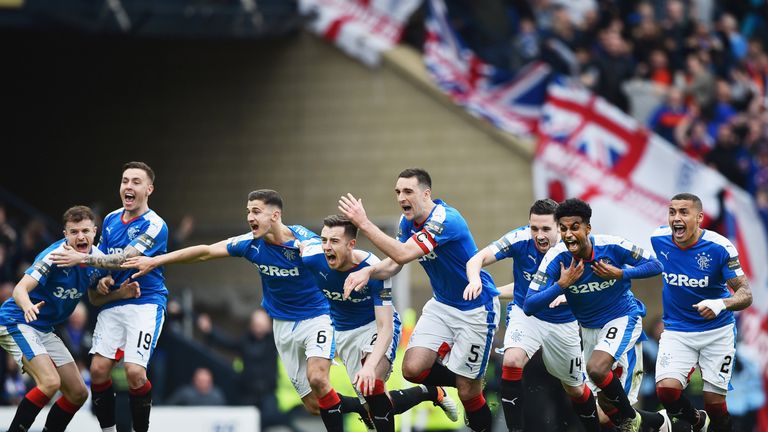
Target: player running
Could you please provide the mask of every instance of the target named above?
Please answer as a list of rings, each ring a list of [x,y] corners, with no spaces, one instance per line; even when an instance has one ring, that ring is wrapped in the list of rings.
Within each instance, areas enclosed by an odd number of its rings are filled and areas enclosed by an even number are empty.
[[[336,347],[335,334],[331,321],[328,303],[301,258],[300,247],[304,241],[317,241],[318,235],[300,225],[287,226],[282,222],[283,200],[277,191],[266,189],[249,192],[246,209],[250,232],[209,245],[196,245],[151,258],[139,257],[126,262],[124,266],[141,269],[136,275],[144,274],[159,266],[176,263],[185,263],[230,257],[241,257],[256,265],[260,273],[263,292],[262,306],[273,319],[274,336],[278,353],[295,388],[307,410],[315,415],[319,413],[328,431],[343,431],[343,413],[354,412],[367,419],[368,415],[358,398],[338,395],[329,382],[329,371]]]
[[[148,206],[148,199],[154,191],[155,172],[144,162],[129,162],[124,165],[120,188],[120,195],[123,207],[112,212],[105,217],[101,240],[98,247],[103,254],[88,254],[67,247],[52,254],[52,262],[60,266],[75,266],[83,264],[99,268],[112,270],[113,283],[119,285],[133,278],[141,287],[141,296],[112,302],[103,306],[98,315],[93,337],[91,372],[94,411],[103,431],[116,431],[115,394],[112,384],[111,371],[120,359],[124,360],[129,389],[129,401],[134,432],[144,432],[148,430],[152,400],[151,383],[147,378],[147,366],[158,340],[164,320],[168,291],[165,285],[162,267],[155,269],[139,278],[132,271],[120,267],[128,258],[140,256],[152,256],[164,253],[167,249],[168,229],[163,219]]]
[[[642,368],[635,369],[633,358],[637,351],[636,343],[642,334],[642,317],[645,313],[645,307],[630,291],[632,279],[650,277],[661,273],[661,263],[650,253],[619,237],[604,235],[592,235],[590,221],[592,211],[587,203],[578,199],[568,199],[559,205],[555,213],[562,241],[548,251],[530,285],[523,307],[528,316],[544,311],[555,298],[564,293],[568,303],[582,329],[584,357],[587,361],[587,372],[592,384],[599,388],[606,400],[619,410],[615,414],[606,410],[622,431],[639,431],[641,416],[631,407],[637,395],[635,374],[642,374]],[[654,413],[655,419],[662,423],[664,418]]]
[[[514,283],[499,288],[503,295],[507,290],[513,289],[513,301],[508,304],[506,330],[504,338],[502,373],[500,395],[508,431],[524,431],[523,411],[524,393],[522,379],[523,369],[533,355],[541,348],[543,360],[548,372],[560,380],[574,407],[586,431],[599,431],[599,425],[594,395],[584,383],[583,359],[578,324],[570,309],[565,305],[544,309],[532,316],[526,316],[522,309],[529,285],[547,251],[560,240],[554,216],[558,204],[550,199],[541,199],[532,204],[529,213],[529,224],[511,231],[476,254],[465,266],[469,283],[465,291],[465,298],[473,298],[481,289],[481,268],[506,258],[513,258]]]
[[[368,220],[361,201],[349,194],[340,198],[339,208],[388,258],[352,273],[345,283],[345,293],[365,287],[370,278],[383,280],[392,277],[408,262],[418,260],[429,276],[434,296],[425,305],[412,334],[403,362],[403,376],[411,382],[435,386],[456,386],[467,416],[469,427],[475,431],[489,431],[491,427],[491,413],[482,393],[482,382],[499,318],[498,292],[489,274],[481,271],[482,290],[476,298],[467,301],[462,295],[468,283],[465,267],[468,260],[478,251],[465,220],[458,211],[441,200],[431,200],[431,178],[424,169],[412,168],[399,173],[395,189],[396,198],[403,212],[396,240],[390,237]]]
[[[651,237],[651,244],[663,263],[663,312],[664,330],[661,336],[656,368],[657,394],[670,417],[684,420],[693,425],[693,431],[706,430],[720,432],[733,430],[725,401],[734,365],[736,329],[733,311],[743,310],[752,303],[752,293],[746,276],[740,264],[738,252],[729,240],[719,234],[700,227],[703,218],[702,201],[694,194],[682,193],[672,197],[669,205],[668,226],[659,227]],[[701,370],[705,411],[696,410],[682,392],[687,385],[690,373],[698,363]]]
[[[401,333],[399,316],[392,303],[391,281],[370,280],[366,287],[343,299],[345,279],[351,273],[380,261],[372,253],[356,249],[357,228],[343,215],[332,215],[324,219],[319,242],[311,242],[303,248],[302,256],[305,264],[315,277],[318,285],[329,301],[331,319],[336,330],[338,351],[349,376],[359,393],[368,403],[377,431],[394,431],[394,415],[402,413],[423,401],[431,401],[442,408],[451,420],[457,420],[457,406],[441,387],[419,385],[408,389],[386,392],[385,383],[390,375]]]
[[[12,432],[27,431],[40,411],[60,389],[63,394],[50,409],[44,428],[46,432],[63,431],[88,397],[87,388],[71,354],[62,341],[53,331],[55,326],[67,320],[87,290],[93,304],[98,305],[121,298],[136,297],[139,293],[138,282],[124,283],[122,287],[105,296],[88,289],[104,274],[93,267],[64,268],[52,263],[51,254],[67,246],[83,253],[90,253],[97,230],[93,212],[86,206],[76,206],[67,210],[63,216],[65,238],[54,243],[40,253],[14,289],[12,298],[5,301],[0,309],[0,344],[35,381],[36,386],[25,395],[18,407],[8,430]]]

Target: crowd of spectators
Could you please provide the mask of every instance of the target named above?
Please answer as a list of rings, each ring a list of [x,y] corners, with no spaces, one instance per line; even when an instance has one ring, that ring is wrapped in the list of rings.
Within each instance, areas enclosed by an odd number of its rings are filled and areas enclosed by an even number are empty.
[[[523,65],[537,59],[546,61],[557,72],[578,78],[585,85],[694,158],[720,171],[723,175],[755,197],[764,220],[768,222],[768,2],[753,0],[722,2],[707,0],[488,0],[477,2],[446,0],[450,21],[465,42],[484,60],[501,69],[513,72]]]

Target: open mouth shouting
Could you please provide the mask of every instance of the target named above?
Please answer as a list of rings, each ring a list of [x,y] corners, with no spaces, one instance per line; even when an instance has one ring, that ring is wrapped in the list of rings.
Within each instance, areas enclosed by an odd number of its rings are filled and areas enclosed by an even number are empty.
[[[130,191],[126,191],[123,196],[123,199],[125,206],[132,206],[136,201],[136,196],[134,192]]]
[[[333,252],[332,251],[328,251],[326,252],[325,253],[325,257],[328,263],[331,268],[336,268],[338,265],[338,259],[337,255]]]
[[[565,244],[567,248],[572,254],[576,254],[579,250],[580,246],[577,240],[575,239],[562,239]]]
[[[89,253],[90,251],[90,245],[88,241],[84,239],[76,241],[75,245],[75,249],[79,252],[84,253]]]
[[[537,248],[541,251],[543,251],[549,248],[550,244],[549,239],[545,238],[547,237],[543,237],[541,238],[537,238],[536,240],[536,244]]]
[[[679,241],[685,239],[687,231],[685,224],[681,223],[676,223],[672,225],[672,233],[674,238]]]

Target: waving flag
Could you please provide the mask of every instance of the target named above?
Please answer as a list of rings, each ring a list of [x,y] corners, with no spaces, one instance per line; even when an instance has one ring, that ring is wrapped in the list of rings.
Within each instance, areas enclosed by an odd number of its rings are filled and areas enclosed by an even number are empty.
[[[544,100],[551,70],[547,65],[541,62],[532,63],[516,73],[513,79],[503,79],[509,74],[482,61],[461,39],[458,34],[450,25],[444,0],[429,0],[429,14],[426,22],[427,36],[424,49],[424,60],[429,72],[439,87],[459,105],[464,106],[472,115],[486,120],[502,130],[521,135],[529,135],[535,130]]]
[[[314,32],[333,42],[346,53],[357,58],[369,66],[375,66],[379,63],[381,53],[391,48],[399,42],[404,25],[410,16],[423,0],[299,0],[299,7],[302,14],[310,17],[309,27]]]

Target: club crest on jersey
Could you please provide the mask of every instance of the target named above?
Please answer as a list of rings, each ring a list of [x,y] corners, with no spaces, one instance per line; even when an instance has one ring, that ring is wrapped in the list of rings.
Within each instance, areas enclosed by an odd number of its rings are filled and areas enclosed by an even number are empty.
[[[700,252],[702,253],[697,254],[695,258],[697,264],[700,270],[707,270],[710,266],[711,261],[712,263],[712,259],[709,254],[705,252]]]
[[[138,227],[134,226],[131,226],[127,231],[127,235],[130,240],[134,240],[138,234],[140,230]]]
[[[296,259],[296,251],[292,249],[284,249],[282,252],[286,259],[292,261]]]

